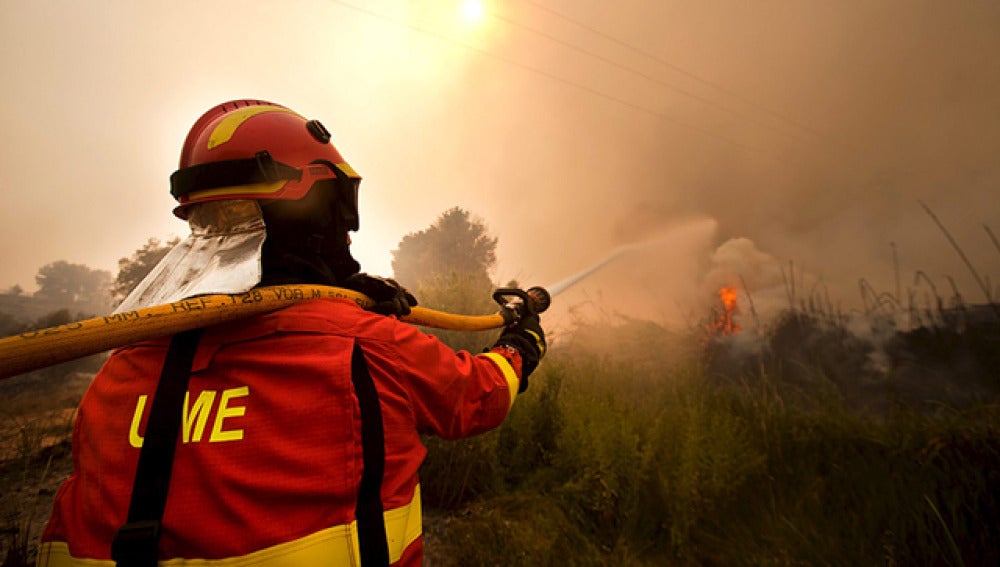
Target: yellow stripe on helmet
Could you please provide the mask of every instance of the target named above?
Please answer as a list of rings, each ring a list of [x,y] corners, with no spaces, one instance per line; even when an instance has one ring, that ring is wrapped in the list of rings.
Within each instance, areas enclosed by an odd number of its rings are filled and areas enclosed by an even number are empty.
[[[283,107],[267,105],[269,106],[250,106],[239,109],[229,113],[222,119],[212,132],[208,140],[207,149],[212,149],[229,141],[238,127],[251,117],[268,112],[285,112],[301,117],[298,113]]]
[[[336,164],[336,167],[350,178],[360,179],[361,177],[350,165],[345,162]]]

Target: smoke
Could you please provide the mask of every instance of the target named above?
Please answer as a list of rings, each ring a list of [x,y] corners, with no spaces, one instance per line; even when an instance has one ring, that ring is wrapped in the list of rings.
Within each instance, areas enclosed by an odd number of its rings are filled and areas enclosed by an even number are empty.
[[[690,305],[701,293],[702,285],[697,275],[704,271],[719,224],[712,218],[697,217],[660,222],[658,228],[651,223],[631,231],[629,236],[637,238],[613,249],[602,257],[596,257],[590,266],[604,265],[568,289],[554,301],[552,314],[547,317],[561,324],[568,323],[567,314],[577,319],[646,319],[675,326],[696,315]]]
[[[589,311],[626,318],[648,319],[670,327],[699,326],[708,313],[719,306],[719,289],[732,288],[737,291],[740,310],[736,317],[737,323],[746,328],[768,323],[785,309],[798,306],[812,298],[814,303],[828,300],[821,279],[791,264],[786,265],[772,255],[759,249],[751,239],[744,237],[729,238],[716,246],[720,224],[710,217],[667,220],[647,212],[636,216],[637,222],[621,225],[617,231],[626,243],[616,248],[587,267],[555,284],[556,292],[567,291],[556,299],[556,305],[566,304],[578,314]]]
[[[234,1],[206,3],[186,0],[163,6],[135,4],[128,11],[90,6],[7,3],[0,21],[8,88],[0,96],[0,117],[9,141],[0,158],[0,186],[9,187],[0,236],[5,242],[33,244],[9,249],[0,268],[0,286],[29,285],[38,266],[60,259],[108,270],[150,238],[187,233],[171,216],[167,182],[188,126],[209,106],[238,96],[271,99],[324,122],[345,158],[364,176],[360,201],[362,221],[353,249],[367,272],[386,274],[391,251],[405,234],[427,227],[441,212],[458,205],[483,218],[500,241],[497,280],[515,278],[529,285],[553,283],[593,265],[622,246],[658,241],[619,257],[560,296],[554,304],[685,324],[707,304],[722,279],[749,294],[760,313],[790,302],[821,295],[848,308],[860,305],[856,284],[863,276],[878,290],[894,290],[898,270],[905,284],[921,269],[943,289],[949,275],[969,298],[977,290],[962,263],[918,204],[922,200],[934,210],[981,272],[1000,282],[996,252],[981,226],[1000,231],[1000,167],[994,154],[1000,145],[1000,33],[1000,3],[917,0],[815,3],[546,2],[544,11],[528,1],[490,4],[504,19],[484,17],[477,28],[457,28],[446,4],[384,0],[362,3],[296,1],[276,12]],[[218,64],[192,65],[209,54]]]
[[[705,80],[701,81],[631,53],[607,50],[584,34],[567,36],[694,96],[565,51],[558,65],[544,68],[653,111],[654,115],[591,95],[589,104],[578,103],[568,87],[547,89],[523,108],[532,118],[519,125],[517,143],[499,150],[515,168],[513,193],[532,203],[533,212],[522,219],[534,228],[533,255],[503,210],[486,214],[500,230],[505,262],[518,262],[542,281],[557,281],[594,263],[619,246],[639,242],[681,218],[712,218],[717,225],[711,237],[694,246],[669,245],[622,257],[578,285],[590,295],[556,299],[591,302],[615,313],[686,325],[715,300],[720,285],[734,285],[740,292],[744,318],[750,318],[748,299],[762,318],[809,301],[848,312],[863,307],[857,283],[863,277],[877,290],[895,292],[897,276],[906,285],[922,269],[943,289],[948,275],[970,296],[977,290],[961,262],[917,202],[925,199],[954,233],[975,265],[998,280],[996,254],[981,225],[1000,226],[996,195],[1000,174],[992,149],[1000,146],[1000,118],[992,108],[1000,95],[1000,60],[984,56],[1000,50],[998,5],[884,2],[860,5],[711,6],[629,3],[562,11],[581,21],[601,22],[600,29]],[[507,87],[512,92],[527,92],[528,77]],[[603,81],[611,75],[629,87],[613,90]],[[594,76],[574,74],[586,67]]]

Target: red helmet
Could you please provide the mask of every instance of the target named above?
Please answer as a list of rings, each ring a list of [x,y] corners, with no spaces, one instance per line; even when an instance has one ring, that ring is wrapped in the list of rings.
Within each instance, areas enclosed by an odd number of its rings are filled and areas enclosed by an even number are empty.
[[[305,196],[317,181],[339,180],[338,189],[353,193],[337,200],[354,208],[350,212],[355,224],[348,230],[357,230],[357,189],[361,178],[330,142],[330,134],[318,120],[308,120],[282,105],[256,100],[235,100],[217,106],[202,115],[189,132],[181,153],[179,169],[171,175],[171,192],[180,204],[173,213],[181,218],[187,218],[187,206],[202,202],[228,199],[297,200]]]

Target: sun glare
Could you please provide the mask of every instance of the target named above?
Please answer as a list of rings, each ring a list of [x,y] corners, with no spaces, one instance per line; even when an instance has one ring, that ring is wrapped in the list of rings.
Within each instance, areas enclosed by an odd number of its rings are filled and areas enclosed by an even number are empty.
[[[484,17],[484,11],[483,2],[480,0],[464,0],[461,7],[462,15],[465,20],[470,23],[477,23]]]

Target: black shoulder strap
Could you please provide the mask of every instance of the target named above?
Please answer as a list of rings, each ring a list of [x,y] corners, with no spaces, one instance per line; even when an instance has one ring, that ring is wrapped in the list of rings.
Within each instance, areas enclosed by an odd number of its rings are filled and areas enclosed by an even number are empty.
[[[171,342],[152,405],[141,450],[126,524],[120,528],[112,545],[112,557],[118,567],[156,567],[160,526],[165,508],[174,455],[179,432],[184,397],[190,377],[191,366],[202,329],[176,334]],[[363,470],[355,513],[357,521],[362,567],[389,566],[389,560],[381,494],[385,457],[383,423],[378,395],[359,344],[355,343],[352,354],[352,381],[359,403],[362,425]]]
[[[388,546],[381,497],[381,488],[384,469],[385,455],[383,425],[380,404],[376,388],[370,374],[360,345],[355,341],[352,356],[352,381],[361,413],[363,469],[355,515],[357,520],[359,543],[362,567],[389,566]]]
[[[111,548],[112,558],[118,567],[155,567],[157,563],[160,526],[165,508],[175,450],[181,423],[183,404],[189,381],[192,364],[202,329],[194,329],[177,334],[172,338],[150,410],[133,486],[126,524],[119,529]]]

